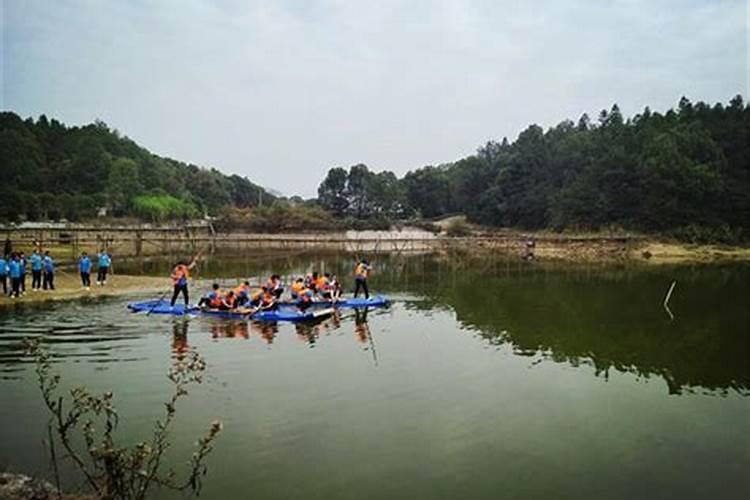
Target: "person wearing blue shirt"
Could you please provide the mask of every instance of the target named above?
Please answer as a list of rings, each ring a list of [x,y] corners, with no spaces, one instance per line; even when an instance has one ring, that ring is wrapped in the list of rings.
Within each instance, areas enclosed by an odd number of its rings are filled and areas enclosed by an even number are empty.
[[[42,287],[42,282],[43,258],[39,251],[35,249],[32,253],[29,259],[31,264],[32,278],[32,290],[36,292]]]
[[[98,256],[98,267],[97,284],[101,286],[105,285],[108,272],[109,272],[111,264],[111,257],[106,251],[102,251]]]
[[[48,250],[44,253],[43,264],[43,270],[44,274],[43,289],[46,290],[54,290],[54,261],[50,255]]]
[[[0,255],[0,281],[2,284],[3,290],[3,294],[6,295],[8,294],[7,282],[8,274],[8,267],[7,262],[4,257],[5,256]]]
[[[20,292],[23,296],[26,291],[25,283],[26,285],[27,263],[27,258],[22,250],[18,255],[20,266],[21,273],[20,280]]]
[[[79,270],[81,278],[82,286],[88,290],[90,287],[90,274],[92,266],[91,260],[86,252],[82,252],[81,256],[79,260]]]
[[[10,295],[12,298],[16,298],[20,296],[21,277],[22,275],[21,266],[21,262],[20,258],[16,253],[12,253],[10,259],[8,263],[8,274],[11,280],[11,291]]]

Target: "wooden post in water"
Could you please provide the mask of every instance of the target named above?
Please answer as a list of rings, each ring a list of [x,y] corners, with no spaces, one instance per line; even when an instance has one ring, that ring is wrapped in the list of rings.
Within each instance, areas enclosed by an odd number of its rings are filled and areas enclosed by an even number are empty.
[[[673,281],[670,286],[664,300],[663,304],[664,308],[670,317],[670,320],[674,320],[674,316],[670,309],[668,305],[670,299],[677,282]]]

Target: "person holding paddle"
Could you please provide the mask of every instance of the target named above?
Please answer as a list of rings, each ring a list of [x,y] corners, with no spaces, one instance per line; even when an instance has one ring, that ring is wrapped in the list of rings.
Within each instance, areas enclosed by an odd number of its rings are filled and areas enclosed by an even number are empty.
[[[197,260],[196,258],[188,265],[183,261],[179,261],[174,268],[171,277],[173,281],[173,293],[171,301],[171,305],[173,308],[180,293],[182,293],[184,298],[185,304],[187,307],[189,304],[189,296],[188,287],[189,271],[195,267]]]

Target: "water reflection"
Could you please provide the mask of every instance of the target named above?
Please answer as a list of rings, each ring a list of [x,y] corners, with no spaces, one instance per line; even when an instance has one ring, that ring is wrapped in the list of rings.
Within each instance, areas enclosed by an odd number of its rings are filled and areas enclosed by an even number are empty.
[[[254,335],[255,335],[268,345],[273,344],[275,338],[279,331],[278,324],[274,322],[270,323],[264,322],[251,321],[249,325]]]
[[[672,395],[702,387],[720,393],[731,390],[746,394],[750,389],[750,364],[746,355],[750,350],[750,266],[741,263],[728,266],[690,266],[647,268],[600,266],[560,266],[490,258],[409,256],[404,257],[382,256],[372,259],[375,266],[371,288],[395,297],[414,297],[404,302],[387,322],[401,336],[412,334],[404,310],[429,317],[438,311],[449,311],[462,330],[487,345],[530,357],[530,366],[550,362],[592,366],[592,374],[606,379],[612,370],[663,379]],[[145,318],[124,314],[122,302],[103,300],[53,304],[0,311],[0,373],[14,373],[25,360],[21,339],[33,335],[55,345],[53,355],[97,361],[123,359],[136,340],[167,323],[164,318]],[[194,329],[186,317],[171,322],[173,356],[183,356],[190,348],[187,334],[206,333],[214,340],[259,338],[263,344],[274,345],[281,329],[313,348],[328,335],[348,334],[377,361],[376,336],[367,318],[373,311],[341,311],[316,323],[294,325],[195,318]],[[273,269],[290,277],[312,269],[349,276],[354,258],[346,255],[320,256],[295,255],[277,259],[208,261],[205,266],[218,276],[259,279]],[[669,303],[675,320],[665,316],[662,305],[665,291],[674,280],[679,282]],[[143,265],[159,269],[160,260]]]
[[[190,346],[188,342],[188,330],[190,319],[185,317],[181,318],[174,318],[172,325],[172,348],[173,358],[176,363],[183,361],[190,350]]]
[[[378,363],[377,354],[374,343],[373,336],[367,321],[367,316],[370,309],[366,308],[361,310],[355,310],[355,335],[359,343],[363,345],[365,350],[369,350],[372,354],[374,364],[377,366]]]

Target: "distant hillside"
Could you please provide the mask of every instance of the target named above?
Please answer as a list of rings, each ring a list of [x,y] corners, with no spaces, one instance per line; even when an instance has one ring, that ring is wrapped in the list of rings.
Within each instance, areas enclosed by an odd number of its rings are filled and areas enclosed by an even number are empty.
[[[255,206],[261,198],[265,204],[276,198],[246,178],[235,175],[227,176],[214,169],[208,169],[155,155],[101,122],[79,127],[69,127],[42,114],[36,122],[31,118],[24,120],[12,112],[2,112],[0,116],[0,160],[2,167],[0,178],[0,220],[38,220],[59,219],[78,220],[96,216],[101,208],[106,208],[110,216],[137,216],[152,220],[198,216],[205,213],[215,214],[224,206],[245,208]]]
[[[475,154],[451,163],[414,169],[401,178],[389,171],[372,172],[364,165],[331,168],[318,189],[320,205],[340,218],[391,219],[416,215],[431,218],[460,213],[480,225],[537,230],[548,229],[594,230],[613,227],[644,232],[670,234],[687,241],[750,241],[750,108],[739,94],[725,104],[694,103],[683,97],[676,108],[660,113],[648,109],[627,119],[616,106],[600,112],[595,122],[585,114],[576,122],[568,120],[546,130],[531,124],[513,141],[488,142]]]

